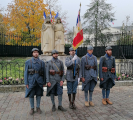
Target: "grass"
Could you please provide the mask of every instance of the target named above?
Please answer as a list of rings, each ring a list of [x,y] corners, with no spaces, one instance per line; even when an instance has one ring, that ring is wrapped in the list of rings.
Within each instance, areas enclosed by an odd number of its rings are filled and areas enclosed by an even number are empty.
[[[18,79],[24,78],[24,73],[25,65],[25,61],[28,59],[24,58],[15,58],[17,59],[13,59],[9,62],[5,59],[3,59],[0,63],[0,79],[2,79],[12,77],[14,79],[20,78]]]

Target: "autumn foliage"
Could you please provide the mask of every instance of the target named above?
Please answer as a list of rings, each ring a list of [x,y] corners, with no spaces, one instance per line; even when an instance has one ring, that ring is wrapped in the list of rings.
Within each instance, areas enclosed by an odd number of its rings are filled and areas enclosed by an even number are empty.
[[[15,42],[7,41],[7,45],[15,44],[17,43],[19,45],[38,45],[41,43],[40,38],[42,25],[44,21],[43,17],[43,13],[45,10],[46,15],[48,15],[50,14],[50,10],[45,8],[49,6],[48,5],[43,3],[43,0],[14,0],[13,2],[8,5],[7,10],[8,12],[3,19],[4,24],[6,25],[7,29],[8,32],[5,34],[10,35],[8,34],[12,35],[12,40]],[[52,13],[53,17],[55,14],[55,13],[53,10]]]

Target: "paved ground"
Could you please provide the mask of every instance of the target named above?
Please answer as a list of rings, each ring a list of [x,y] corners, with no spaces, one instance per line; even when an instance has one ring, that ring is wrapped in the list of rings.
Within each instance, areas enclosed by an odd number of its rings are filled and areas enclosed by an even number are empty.
[[[0,120],[133,120],[133,88],[132,86],[128,87],[122,87],[114,87],[111,91],[110,98],[114,104],[112,105],[105,105],[107,106],[102,105],[102,100],[101,91],[102,90],[97,87],[94,92],[93,97],[93,102],[95,103],[95,107],[85,107],[84,104],[84,96],[83,92],[79,89],[79,96],[77,95],[76,103],[77,107],[77,110],[72,110],[68,108],[68,98],[66,92],[67,91],[64,91],[63,98],[63,105],[67,110],[67,112],[61,112],[57,110],[56,112],[52,113],[51,111],[51,107],[52,107],[50,98],[45,96],[46,94],[45,92],[41,102],[41,108],[43,112],[40,116],[36,112],[33,117],[29,115],[30,106],[29,105],[29,100],[24,98],[24,94],[23,92],[15,93],[0,93]],[[58,106],[57,97],[56,99],[56,107]]]

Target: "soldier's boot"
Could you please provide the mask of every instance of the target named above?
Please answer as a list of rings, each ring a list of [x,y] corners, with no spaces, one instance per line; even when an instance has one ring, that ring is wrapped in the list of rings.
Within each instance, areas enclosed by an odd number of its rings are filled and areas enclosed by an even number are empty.
[[[36,108],[37,113],[39,114],[43,113],[42,112],[40,108]]]
[[[56,111],[56,108],[54,104],[52,107],[52,112]]]
[[[91,101],[89,102],[90,106],[94,107],[94,103]]]
[[[73,100],[72,105],[73,109],[76,109],[75,100],[76,94],[73,94]]]
[[[108,99],[110,98],[106,98],[106,102],[111,105],[114,104]]]
[[[35,114],[34,113],[34,108],[31,108],[30,112],[28,113],[31,115]]]
[[[107,105],[106,99],[104,97],[102,101],[103,105]]]
[[[85,106],[88,107],[89,107],[89,102],[87,101],[85,101]]]
[[[63,111],[63,112],[68,111],[61,106],[58,106],[58,110]]]
[[[68,94],[69,102],[69,108],[72,109],[73,108],[72,105],[71,98],[71,94]]]

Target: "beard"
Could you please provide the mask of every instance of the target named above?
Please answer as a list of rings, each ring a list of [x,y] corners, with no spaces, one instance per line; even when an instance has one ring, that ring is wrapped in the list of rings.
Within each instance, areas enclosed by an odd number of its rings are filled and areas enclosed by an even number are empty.
[[[112,53],[108,53],[107,51],[107,54],[108,56],[112,56]]]

